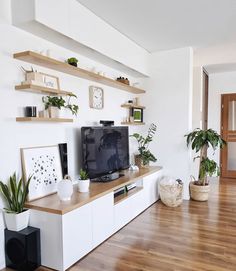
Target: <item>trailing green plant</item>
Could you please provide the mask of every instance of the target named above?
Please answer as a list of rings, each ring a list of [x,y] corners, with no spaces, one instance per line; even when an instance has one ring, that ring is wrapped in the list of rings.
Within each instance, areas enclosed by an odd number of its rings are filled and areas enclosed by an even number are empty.
[[[62,109],[60,108],[65,107],[66,102],[62,97],[58,97],[46,96],[47,97],[42,97],[42,100],[45,106],[45,109],[47,109],[51,106],[53,107],[57,107],[58,109]]]
[[[188,138],[186,140],[187,146],[191,146],[191,147],[193,151],[194,149],[197,154],[200,150],[200,155],[197,155],[194,159],[194,160],[198,158],[200,159],[198,179],[197,182],[195,179],[195,184],[200,185],[208,185],[208,181],[207,177],[211,177],[211,176],[215,175],[219,176],[220,172],[218,164],[213,160],[210,160],[207,156],[207,150],[211,147],[214,151],[218,148],[223,148],[226,143],[217,132],[211,129],[203,130],[202,130],[198,128],[192,132],[184,136]]]
[[[81,168],[79,173],[80,175],[80,180],[85,180],[89,179],[89,175],[88,174],[85,170],[82,169]]]
[[[24,185],[24,183],[22,177],[18,182],[16,177],[16,173],[15,173],[11,176],[10,176],[8,185],[3,183],[4,182],[0,181],[0,191],[1,193],[4,197],[8,206],[8,207],[3,209],[9,213],[20,213],[24,211],[24,205],[26,201],[28,193],[29,193],[29,186],[31,179],[32,176],[28,178],[28,179]]]
[[[138,143],[138,147],[139,155],[142,160],[143,164],[145,165],[149,164],[150,160],[152,162],[156,162],[157,160],[155,156],[153,155],[149,149],[149,145],[152,141],[157,129],[157,127],[156,125],[152,123],[150,126],[146,137],[144,137],[138,133],[135,133],[132,135],[129,136],[132,137],[136,139]]]
[[[79,108],[79,106],[75,104],[71,104],[70,99],[71,101],[71,97],[73,97],[77,99],[77,96],[76,95],[71,93],[72,94],[67,95],[69,96],[67,103],[67,105],[65,107],[69,109],[72,113],[72,114],[77,116]]]
[[[43,97],[42,100],[44,104],[45,108],[46,109],[47,109],[51,106],[56,107],[59,109],[64,108],[62,107],[69,109],[72,113],[73,115],[77,115],[79,109],[78,105],[74,104],[71,104],[71,97],[77,98],[77,96],[76,95],[71,93],[71,94],[66,95],[69,97],[68,100],[69,101],[64,100],[60,95],[60,97],[54,96],[55,97],[49,96]]]

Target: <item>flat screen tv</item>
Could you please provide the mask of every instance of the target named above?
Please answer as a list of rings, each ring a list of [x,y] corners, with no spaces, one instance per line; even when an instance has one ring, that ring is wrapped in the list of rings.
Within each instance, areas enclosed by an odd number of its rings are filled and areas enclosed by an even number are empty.
[[[119,177],[116,173],[121,170],[129,168],[129,140],[128,127],[122,126],[111,126],[107,127],[95,126],[93,127],[82,127],[81,130],[82,152],[82,157],[83,169],[87,171],[89,175],[90,179],[108,181]]]

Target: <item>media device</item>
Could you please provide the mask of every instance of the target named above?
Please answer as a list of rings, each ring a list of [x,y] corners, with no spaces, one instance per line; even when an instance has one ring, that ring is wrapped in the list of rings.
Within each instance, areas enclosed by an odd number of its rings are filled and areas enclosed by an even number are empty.
[[[18,232],[12,231],[5,229],[5,244],[6,266],[15,269],[19,271],[32,271],[37,269],[41,264],[40,240],[40,229],[32,227],[28,227]]]
[[[100,124],[102,124],[104,126],[113,126],[114,125],[114,121],[106,120],[100,120]]]
[[[68,175],[68,160],[67,147],[67,143],[60,143],[59,145],[60,161],[61,159],[62,175],[64,179],[65,175]]]
[[[82,152],[82,159],[83,169],[87,171],[91,180],[94,181],[100,181],[104,182],[109,181],[116,179],[120,177],[119,171],[125,169],[129,168],[129,143],[128,126],[94,126],[92,127],[82,127],[81,130]]]

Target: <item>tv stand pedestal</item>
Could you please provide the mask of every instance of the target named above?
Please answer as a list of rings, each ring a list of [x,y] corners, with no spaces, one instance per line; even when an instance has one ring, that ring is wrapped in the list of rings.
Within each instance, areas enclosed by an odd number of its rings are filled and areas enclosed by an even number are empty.
[[[90,190],[88,193],[79,193],[76,186],[70,202],[61,202],[56,194],[55,194],[27,203],[26,207],[31,209],[30,222],[30,226],[40,228],[41,234],[41,253],[42,265],[60,271],[64,271],[74,264],[117,231],[128,223],[147,208],[158,200],[158,181],[162,176],[162,171],[160,167],[151,167],[135,171],[124,170],[124,176],[111,182],[101,183],[95,182],[91,183]],[[135,188],[121,195],[114,197],[114,191],[131,183],[135,183]]]

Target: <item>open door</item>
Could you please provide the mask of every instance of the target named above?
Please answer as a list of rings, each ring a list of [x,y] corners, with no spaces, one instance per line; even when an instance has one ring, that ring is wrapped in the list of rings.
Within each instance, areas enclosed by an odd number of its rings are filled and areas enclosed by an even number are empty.
[[[226,142],[227,142],[227,146],[224,147],[221,151],[221,177],[224,178],[236,178],[236,93],[234,94],[223,94],[221,97],[221,135]]]

